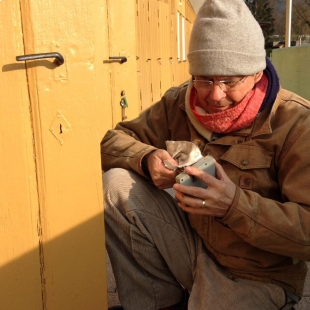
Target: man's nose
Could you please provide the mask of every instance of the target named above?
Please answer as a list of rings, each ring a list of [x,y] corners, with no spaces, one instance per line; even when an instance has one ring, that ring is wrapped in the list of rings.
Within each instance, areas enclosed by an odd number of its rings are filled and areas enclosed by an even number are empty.
[[[224,92],[223,91],[219,85],[218,84],[214,84],[212,89],[210,93],[210,98],[215,101],[220,101],[222,99],[226,97],[226,93]]]

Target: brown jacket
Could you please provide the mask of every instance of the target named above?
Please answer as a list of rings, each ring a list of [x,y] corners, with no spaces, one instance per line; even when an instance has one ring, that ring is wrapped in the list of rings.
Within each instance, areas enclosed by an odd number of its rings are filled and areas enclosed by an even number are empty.
[[[136,120],[119,123],[114,130],[109,130],[101,142],[102,167],[104,171],[114,167],[129,169],[143,175],[141,161],[144,155],[157,148],[165,149],[165,140],[183,140],[195,142],[200,148],[203,155],[210,154],[221,164],[230,178],[237,186],[237,191],[232,205],[227,215],[222,219],[206,216],[190,215],[191,225],[203,239],[206,246],[220,264],[236,277],[274,283],[295,294],[301,295],[307,270],[305,261],[310,260],[310,113],[310,105],[308,101],[288,91],[281,89],[272,108],[268,108],[261,113],[250,128],[229,134],[210,142],[200,135],[189,121],[184,107],[186,87],[176,87],[169,90],[161,100],[143,113]]]

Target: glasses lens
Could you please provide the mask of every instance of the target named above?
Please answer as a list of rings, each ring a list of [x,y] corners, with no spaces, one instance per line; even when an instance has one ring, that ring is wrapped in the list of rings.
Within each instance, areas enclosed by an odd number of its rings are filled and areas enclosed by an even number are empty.
[[[219,84],[222,90],[227,92],[230,91],[235,90],[239,84],[239,80],[235,81],[237,80],[230,80],[228,81],[220,81]]]
[[[237,79],[225,80],[217,82],[213,82],[212,80],[194,80],[194,85],[197,90],[201,90],[201,91],[205,90],[206,91],[210,91],[213,87],[214,84],[219,86],[223,92],[228,92],[236,90],[240,84],[241,84],[245,81],[247,77],[242,77],[241,79]]]
[[[213,81],[205,80],[194,80],[194,85],[196,89],[201,90],[208,90],[212,89],[213,85]]]

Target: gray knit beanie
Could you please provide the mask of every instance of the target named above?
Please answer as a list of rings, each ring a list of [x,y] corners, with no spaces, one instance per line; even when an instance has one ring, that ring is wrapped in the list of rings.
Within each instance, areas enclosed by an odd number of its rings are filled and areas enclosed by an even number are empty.
[[[264,37],[260,26],[246,5],[243,0],[206,0],[203,4],[198,13],[195,21],[193,27],[190,40],[188,57],[189,65],[189,71],[191,75],[200,75],[204,76],[223,75],[231,76],[238,75],[250,75],[266,69],[266,53],[264,47]]]

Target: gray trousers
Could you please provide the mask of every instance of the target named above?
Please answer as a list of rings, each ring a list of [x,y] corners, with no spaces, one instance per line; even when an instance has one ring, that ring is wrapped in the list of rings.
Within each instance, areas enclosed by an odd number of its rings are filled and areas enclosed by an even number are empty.
[[[292,309],[287,303],[285,291],[279,286],[272,284],[233,278],[223,270],[213,259],[203,245],[201,239],[190,226],[186,214],[178,207],[174,198],[169,195],[166,191],[160,190],[144,178],[132,172],[116,168],[104,173],[103,177],[104,189],[105,213],[106,243],[122,306],[127,310],[151,310],[160,309],[174,304],[182,300],[183,288],[187,289],[190,293],[188,309],[193,310],[207,310],[240,309],[253,310]]]

